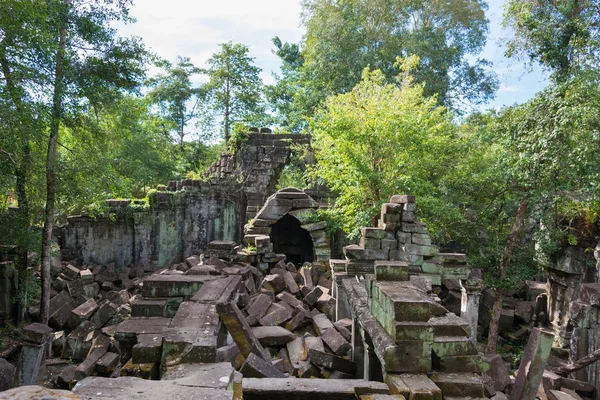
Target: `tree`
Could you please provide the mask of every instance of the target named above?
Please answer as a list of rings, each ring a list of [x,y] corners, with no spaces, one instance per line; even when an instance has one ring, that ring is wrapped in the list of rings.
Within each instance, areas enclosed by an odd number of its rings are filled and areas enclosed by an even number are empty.
[[[504,20],[505,24],[513,29],[515,35],[509,43],[507,55],[511,57],[524,52],[532,61],[536,61],[551,71],[558,81],[563,81],[587,69],[593,69],[597,71],[600,66],[598,55],[600,48],[600,10],[596,1],[589,0],[556,1],[510,0],[507,4]]]
[[[201,70],[193,65],[188,58],[178,57],[176,65],[174,67],[169,63],[165,61],[158,63],[166,70],[166,74],[159,75],[150,79],[146,84],[153,89],[147,95],[148,99],[154,104],[158,105],[162,116],[171,123],[179,139],[180,151],[183,151],[184,142],[184,138],[187,134],[185,131],[187,124],[196,116],[196,112],[200,99],[199,97],[200,89],[192,86],[191,79],[193,75],[199,74]],[[188,105],[193,104],[191,108]]]
[[[495,139],[502,150],[498,159],[498,169],[507,173],[506,189],[519,205],[513,208],[513,227],[505,242],[503,251],[495,272],[497,292],[488,337],[488,351],[496,351],[498,327],[503,298],[504,290],[512,288],[509,269],[515,262],[511,254],[516,248],[516,237],[522,234],[523,220],[529,218],[536,222],[533,228],[539,246],[552,258],[557,249],[570,241],[571,232],[565,228],[565,220],[572,220],[583,211],[593,215],[599,198],[597,179],[600,173],[595,157],[600,148],[596,135],[600,127],[600,93],[595,82],[584,79],[576,79],[563,84],[552,85],[525,104],[503,110],[495,129]]]
[[[115,101],[123,91],[136,88],[145,72],[144,66],[146,53],[137,39],[118,38],[111,24],[116,21],[128,21],[127,7],[130,2],[126,0],[95,0],[91,1],[75,0],[60,0],[27,2],[12,0],[1,8],[8,11],[0,19],[3,35],[1,48],[4,79],[7,71],[13,78],[11,85],[3,86],[3,93],[17,93],[18,97],[12,96],[11,105],[16,109],[20,101],[24,107],[26,99],[31,106],[22,109],[23,113],[19,119],[10,122],[16,134],[26,129],[31,136],[46,136],[45,163],[45,179],[46,183],[44,223],[42,242],[42,296],[40,318],[43,323],[48,321],[50,274],[50,247],[55,216],[56,194],[58,176],[56,171],[60,132],[63,127],[78,125],[80,113],[91,109],[97,113],[106,105]],[[36,125],[40,130],[29,130]]]
[[[310,175],[319,182],[327,185],[337,196],[331,213],[342,222],[346,232],[357,235],[361,226],[372,226],[383,202],[393,194],[404,193],[417,195],[423,211],[420,215],[437,234],[448,231],[455,221],[462,218],[460,211],[453,203],[452,194],[448,193],[446,179],[453,171],[464,147],[448,110],[439,106],[435,98],[425,98],[422,85],[413,83],[408,73],[409,67],[415,66],[415,59],[411,58],[401,64],[406,74],[399,84],[385,84],[385,77],[382,71],[364,71],[363,80],[350,92],[328,98],[323,111],[318,114],[311,126],[316,163]]]
[[[24,81],[36,79],[36,65],[21,63],[23,59],[36,60],[40,55],[38,49],[51,45],[48,36],[41,36],[37,34],[40,26],[47,26],[46,3],[37,1],[26,2],[15,0],[4,1],[0,14],[0,77],[0,102],[3,116],[1,124],[5,133],[0,142],[0,157],[8,161],[0,163],[4,166],[12,165],[11,171],[2,177],[13,177],[3,183],[9,187],[16,187],[16,198],[18,206],[17,218],[13,225],[14,229],[9,236],[15,240],[17,247],[17,261],[16,265],[19,276],[18,316],[17,323],[21,320],[24,314],[29,277],[27,273],[28,261],[28,253],[34,248],[36,240],[35,235],[31,228],[33,217],[33,206],[30,195],[36,182],[32,182],[32,168],[37,160],[32,153],[32,143],[39,142],[45,127],[44,105],[36,96],[32,86],[25,86]]]
[[[42,296],[40,310],[40,318],[43,323],[47,323],[49,316],[50,268],[50,247],[54,222],[56,194],[56,176],[55,169],[59,131],[62,123],[69,121],[67,112],[87,107],[99,107],[106,102],[112,102],[124,90],[131,90],[137,87],[145,74],[144,68],[146,53],[137,40],[117,38],[115,32],[109,25],[115,21],[128,21],[128,2],[124,0],[88,1],[51,1],[51,17],[57,30],[46,32],[57,39],[57,43],[53,48],[54,54],[49,60],[48,70],[53,71],[52,86],[52,100],[50,122],[50,132],[46,162],[46,196],[45,217],[42,244]]]
[[[322,99],[320,93],[316,98],[309,93],[310,88],[308,82],[303,81],[302,69],[304,65],[304,58],[299,44],[282,43],[279,37],[275,37],[272,41],[276,48],[273,52],[281,59],[281,74],[272,73],[277,83],[265,86],[265,91],[266,97],[275,116],[274,122],[280,126],[292,132],[297,133],[306,128],[306,118],[309,114],[308,110],[314,109]]]
[[[306,81],[324,87],[324,94],[343,93],[352,89],[360,79],[363,68],[368,67],[381,70],[387,82],[393,82],[397,71],[394,67],[396,57],[419,56],[421,64],[413,73],[417,82],[424,83],[424,96],[430,96],[436,93],[441,104],[458,108],[466,101],[477,104],[484,102],[493,96],[497,86],[496,79],[488,69],[489,63],[481,58],[470,64],[466,57],[477,55],[485,45],[488,22],[484,13],[486,6],[483,0],[421,1],[412,2],[381,0],[371,1],[359,0],[304,0],[302,4],[304,25],[306,30],[303,52]]]
[[[202,89],[206,107],[205,118],[208,122],[218,116],[222,118],[224,138],[228,142],[234,122],[251,123],[264,120],[264,114],[261,96],[262,90],[262,82],[259,76],[261,69],[254,65],[254,59],[248,55],[248,46],[229,42],[221,44],[221,52],[213,54],[207,62],[209,67],[202,72],[208,75],[209,81]]]

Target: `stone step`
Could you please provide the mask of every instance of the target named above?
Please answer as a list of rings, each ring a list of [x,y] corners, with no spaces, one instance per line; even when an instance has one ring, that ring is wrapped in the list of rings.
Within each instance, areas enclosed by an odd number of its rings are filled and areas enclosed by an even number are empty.
[[[480,376],[473,373],[432,373],[430,378],[441,390],[445,399],[448,397],[455,396],[459,397],[485,398],[483,385]]]
[[[386,374],[385,381],[390,388],[391,393],[401,395],[408,399],[421,400],[442,400],[442,390],[425,374]]]
[[[158,298],[150,299],[145,299],[136,297],[136,298],[130,301],[131,309],[131,317],[166,317],[166,306],[167,300]]]
[[[443,336],[435,337],[432,347],[432,351],[440,358],[451,356],[472,355],[476,355],[477,351],[474,345],[468,337]]]
[[[435,302],[411,283],[399,281],[393,282],[381,282],[367,281],[367,290],[371,294],[368,301],[370,310],[378,321],[393,338],[396,333],[396,322],[428,322],[432,317],[445,315],[449,312],[439,304]]]
[[[429,320],[429,324],[433,327],[435,336],[460,336],[469,337],[469,326],[467,322],[463,319],[459,317],[454,314],[449,313],[448,315],[438,317],[434,317]]]

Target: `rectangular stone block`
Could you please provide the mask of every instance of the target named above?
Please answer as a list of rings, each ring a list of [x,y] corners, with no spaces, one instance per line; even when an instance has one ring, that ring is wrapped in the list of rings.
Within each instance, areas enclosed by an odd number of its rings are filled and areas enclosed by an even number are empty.
[[[401,261],[375,261],[374,265],[375,275],[375,279],[378,281],[404,281],[408,280],[408,263]]]
[[[269,353],[264,349],[256,337],[252,333],[252,331],[246,320],[241,312],[233,302],[230,303],[220,304],[217,305],[217,311],[222,321],[225,325],[228,331],[234,340],[243,356],[247,358],[250,353],[254,353],[268,362],[271,359]]]
[[[411,203],[415,203],[417,201],[416,200],[415,196],[409,195],[395,195],[390,198],[390,203],[401,204]]]
[[[354,374],[356,369],[356,364],[351,361],[335,355],[326,353],[315,349],[310,349],[308,352],[308,360],[315,365],[334,370],[336,370],[350,374]]]
[[[245,377],[252,378],[285,378],[286,376],[280,371],[273,366],[269,360],[266,361],[253,353],[250,353],[243,365],[240,371]]]
[[[389,233],[384,230],[379,228],[369,227],[365,227],[361,228],[361,233],[362,237],[368,238],[379,239],[383,239],[388,238],[388,234]]]
[[[235,301],[240,287],[242,283],[242,276],[238,275],[232,275],[224,278],[206,282],[191,299],[191,301],[206,304],[226,303],[231,301]]]
[[[147,298],[164,297],[190,297],[195,295],[204,283],[221,278],[221,276],[199,275],[164,275],[154,274],[145,279],[142,288],[142,296]]]
[[[132,299],[130,303],[132,312],[131,313],[132,317],[166,317],[166,299],[154,298],[156,299],[144,299],[136,297],[135,299]]]

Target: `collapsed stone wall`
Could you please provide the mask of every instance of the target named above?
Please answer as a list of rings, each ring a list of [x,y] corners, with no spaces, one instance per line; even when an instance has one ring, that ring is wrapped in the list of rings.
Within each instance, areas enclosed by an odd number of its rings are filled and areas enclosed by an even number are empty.
[[[219,239],[241,242],[244,224],[256,214],[268,197],[276,191],[276,186],[284,166],[289,162],[292,144],[309,145],[310,137],[306,135],[274,134],[264,128],[259,132],[251,132],[235,153],[223,153],[219,161],[214,163],[205,174],[202,180],[190,180],[172,181],[151,195],[149,207],[127,200],[108,200],[111,212],[106,216],[94,218],[85,215],[69,216],[66,224],[56,230],[64,259],[75,260],[88,264],[105,264],[114,263],[117,267],[140,264],[163,266],[174,260],[181,260],[204,249],[209,242]]]

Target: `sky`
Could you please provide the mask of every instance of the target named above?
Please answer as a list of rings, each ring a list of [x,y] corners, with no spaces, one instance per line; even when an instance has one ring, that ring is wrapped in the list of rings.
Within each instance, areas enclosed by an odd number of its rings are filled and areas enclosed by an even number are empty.
[[[130,13],[138,22],[118,28],[120,34],[126,36],[133,35],[142,37],[147,46],[162,58],[173,61],[179,56],[189,57],[196,66],[203,67],[212,54],[219,51],[219,44],[230,41],[249,45],[249,52],[262,71],[261,76],[266,85],[274,82],[272,73],[278,71],[280,63],[273,51],[272,37],[279,36],[283,42],[298,42],[302,39],[303,29],[300,24],[300,0],[168,0],[135,0]],[[526,67],[524,60],[507,59],[504,55],[506,39],[510,34],[501,27],[503,0],[489,0],[487,16],[490,21],[490,29],[487,45],[479,57],[492,61],[500,83],[496,98],[480,108],[498,108],[524,102],[544,88],[547,82],[546,76],[539,67]]]

